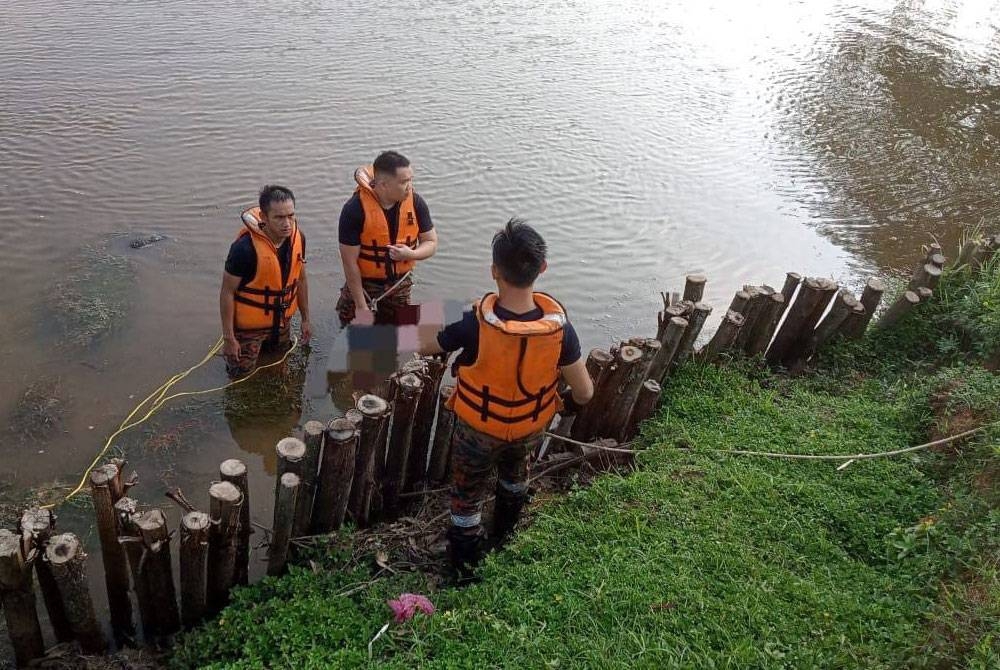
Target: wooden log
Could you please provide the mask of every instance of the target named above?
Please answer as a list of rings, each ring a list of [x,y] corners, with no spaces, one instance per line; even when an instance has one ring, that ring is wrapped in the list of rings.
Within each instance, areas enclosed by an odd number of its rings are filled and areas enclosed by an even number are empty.
[[[818,303],[802,325],[799,335],[786,354],[785,365],[790,367],[797,361],[802,359],[805,355],[813,336],[814,331],[838,292],[839,286],[836,282],[830,279],[822,278],[820,282],[821,286],[821,295]]]
[[[135,515],[134,521],[140,532],[145,552],[141,573],[155,606],[157,635],[168,636],[180,630],[180,619],[172,570],[170,543],[170,537],[165,516],[161,510],[155,508]]]
[[[942,271],[940,267],[929,262],[922,265],[914,274],[907,288],[908,290],[915,291],[921,287],[927,287],[933,289],[938,285]]]
[[[312,489],[305,484],[306,477],[305,473],[309,463],[307,455],[312,448],[317,453],[321,452],[323,424],[317,421],[308,421],[304,428],[305,435],[314,445],[308,448],[304,441],[293,437],[282,438],[276,445],[277,463],[275,497],[280,494],[280,479],[284,473],[294,473],[299,477],[300,485],[296,501],[296,509],[293,521],[292,537],[300,537],[308,534],[312,511]],[[320,429],[317,437],[315,432],[317,425]]]
[[[439,402],[429,469],[429,480],[435,483],[445,482],[449,477],[449,469],[451,446],[451,438],[453,433],[455,421],[455,414],[447,405],[455,390],[453,385],[448,384],[441,386],[439,393]]]
[[[209,487],[210,507],[210,522],[206,593],[206,614],[211,615],[216,614],[229,603],[231,588],[235,585],[239,524],[242,502],[242,495],[239,489],[229,482],[216,482]]]
[[[731,348],[737,351],[744,351],[747,347],[750,337],[770,302],[770,296],[775,294],[774,288],[764,285],[759,287],[748,287],[753,290],[748,291],[752,297],[749,305],[741,313],[744,318],[743,324],[737,333],[736,339]]]
[[[781,315],[779,315],[779,320],[789,308],[793,302],[793,298],[802,281],[802,277],[799,273],[791,272],[787,272],[785,280],[781,292],[784,298],[784,306]]]
[[[863,307],[858,299],[849,291],[845,289],[840,291],[834,300],[830,310],[814,330],[802,357],[797,361],[793,361],[793,365],[797,363],[805,363],[836,335],[844,322],[857,307]]]
[[[809,337],[814,326],[813,315],[824,308],[829,289],[827,280],[820,278],[806,278],[801,284],[797,296],[792,307],[788,308],[786,316],[768,350],[765,358],[770,366],[786,365],[787,361],[795,357],[797,350],[797,344],[803,336]]]
[[[603,377],[600,388],[595,390],[594,396],[578,415],[572,426],[571,433],[575,440],[588,441],[598,434],[605,431],[607,420],[613,404],[617,399],[632,370],[642,358],[642,351],[636,347],[628,345],[619,348],[615,353],[614,363]]]
[[[388,441],[384,481],[382,483],[382,497],[383,511],[387,519],[394,520],[398,515],[400,507],[399,496],[405,486],[406,466],[412,435],[412,429],[418,402],[423,383],[417,375],[406,373],[396,378],[393,406],[393,416]]]
[[[635,366],[622,386],[618,399],[611,406],[607,426],[616,432],[608,434],[619,437],[628,430],[630,417],[644,381],[649,378],[648,374],[652,364],[662,347],[658,339],[651,338],[640,338],[634,343],[642,353],[641,359]]]
[[[64,533],[50,538],[45,554],[57,583],[70,624],[76,638],[84,654],[100,654],[106,651],[107,644],[97,619],[87,580],[86,561],[87,557],[78,538],[73,533]]]
[[[939,243],[935,242],[928,245],[925,245],[926,249],[925,257],[923,263],[933,263],[937,265],[943,265],[944,261],[943,260],[939,263],[935,261],[935,257],[939,256],[943,258],[943,248]]]
[[[738,335],[744,323],[744,316],[735,311],[728,311],[719,328],[702,352],[703,359],[707,362],[716,362],[723,352],[730,351],[735,346]]]
[[[660,383],[666,378],[689,324],[688,320],[682,317],[671,317],[660,341],[662,346],[656,354],[647,372],[648,377]]]
[[[703,303],[696,303],[692,309],[688,321],[688,325],[683,334],[676,353],[672,362],[671,368],[675,368],[683,363],[691,354],[696,341],[708,317],[712,311],[712,307]]]
[[[138,510],[138,501],[124,495],[114,505],[120,542],[127,557],[132,581],[132,587],[136,597],[143,634],[146,639],[151,640],[157,635],[155,610],[151,595],[148,591],[141,572],[144,552],[140,531],[133,521]]]
[[[380,457],[384,458],[384,448],[390,413],[388,402],[379,396],[372,394],[361,395],[356,402],[356,407],[363,416],[355,459],[355,465],[348,505],[348,510],[357,527],[366,527],[369,522],[369,510],[372,496],[375,485],[376,459]]]
[[[917,292],[907,290],[888,308],[876,324],[880,328],[887,328],[892,326],[899,322],[908,312],[920,302],[920,298]]]
[[[662,343],[665,335],[665,331],[668,326],[670,319],[677,317],[685,318],[688,312],[687,304],[676,303],[678,304],[665,305],[664,310],[657,314],[658,326],[657,337]],[[687,303],[692,305],[694,303]]]
[[[354,466],[358,440],[358,431],[353,422],[345,418],[331,420],[327,428],[313,512],[311,532],[317,534],[327,533],[339,529],[342,524],[349,500],[350,490],[354,476]]]
[[[293,528],[293,538],[307,535],[312,524],[312,514],[315,504],[315,498],[318,485],[319,468],[326,431],[326,425],[318,421],[308,421],[303,428],[303,441],[307,447],[301,469],[294,472],[300,476],[300,486],[297,498],[297,506],[295,524]]]
[[[615,367],[610,379],[611,384],[606,390],[606,397],[602,398],[604,406],[597,419],[595,429],[595,436],[614,438],[626,428],[626,423],[631,406],[625,404],[633,386],[637,387],[645,378],[644,372],[648,365],[644,351],[638,347],[626,344],[620,347],[617,353]]]
[[[696,304],[702,300],[707,279],[704,275],[698,274],[686,275],[685,286],[682,299]]]
[[[774,292],[768,296],[760,314],[748,331],[748,335],[743,350],[749,356],[754,356],[764,353],[769,345],[783,313],[784,313],[786,300],[784,294],[780,292]],[[746,323],[743,330],[747,329]]]
[[[929,256],[927,260],[930,263],[942,269],[943,269],[947,261],[947,257],[944,254],[938,253]]]
[[[15,660],[18,667],[27,666],[32,660],[42,657],[45,652],[43,636],[37,613],[31,568],[22,552],[21,538],[7,529],[0,529],[0,602],[2,602],[7,631],[13,648]]]
[[[593,399],[580,410],[569,427],[571,435],[575,438],[580,434],[589,433],[600,416],[601,407],[603,402],[601,398],[605,397],[609,379],[615,368],[615,356],[600,349],[592,349],[589,354],[587,363],[594,389]]]
[[[62,599],[48,563],[42,559],[32,561],[38,579],[38,583],[48,615],[50,624],[57,642],[61,643],[73,641],[73,633],[63,606]],[[22,537],[22,545],[27,552],[35,552],[39,556],[44,555],[45,547],[54,531],[55,518],[51,510],[32,507],[24,512],[20,520],[20,530]],[[126,574],[126,589],[128,585],[128,578]]]
[[[933,295],[933,290],[928,287],[918,287],[917,292],[921,304],[925,303],[930,300]]]
[[[243,502],[240,511],[235,579],[237,584],[246,586],[249,582],[250,539],[252,532],[250,520],[250,501],[246,466],[240,459],[227,459],[220,464],[220,480],[230,482],[240,490]]]
[[[430,456],[432,433],[436,410],[439,403],[438,387],[445,370],[445,362],[438,357],[428,356],[418,359],[422,364],[418,375],[423,383],[416,411],[410,450],[408,457],[405,481],[407,490],[414,490],[424,481],[427,475],[428,460]]]
[[[206,578],[210,528],[210,518],[208,514],[196,510],[185,513],[181,520],[180,531],[179,568],[181,599],[181,620],[185,628],[190,628],[201,623],[205,616],[207,591]]]
[[[842,334],[846,338],[854,340],[860,339],[864,334],[871,320],[881,301],[886,288],[884,282],[876,277],[872,277],[867,281],[859,302],[864,309],[863,313],[855,310],[849,315],[841,329]]]
[[[741,313],[747,308],[753,296],[746,289],[742,289],[736,292],[728,308],[727,313],[730,311]]]
[[[359,429],[363,421],[363,416],[360,411],[355,408],[349,408],[345,413],[344,418],[348,419],[355,427]]]
[[[277,497],[275,502],[271,538],[268,552],[267,575],[272,576],[277,576],[284,573],[287,565],[289,544],[296,510],[296,501],[301,479],[295,473],[287,472],[280,477]]]
[[[625,439],[631,439],[638,433],[641,423],[651,416],[655,410],[661,391],[661,385],[652,379],[646,379],[641,386],[639,394],[634,405],[629,421],[628,428],[625,432]]]
[[[129,595],[129,569],[124,550],[118,540],[118,530],[114,505],[122,495],[123,489],[119,467],[111,462],[93,469],[90,478],[90,486],[101,550],[112,629],[116,640],[121,643],[134,637],[135,632]]]

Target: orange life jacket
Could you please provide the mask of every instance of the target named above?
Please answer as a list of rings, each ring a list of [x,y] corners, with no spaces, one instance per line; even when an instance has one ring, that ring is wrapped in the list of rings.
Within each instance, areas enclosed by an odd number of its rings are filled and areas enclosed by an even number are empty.
[[[241,330],[271,329],[275,332],[285,326],[297,310],[297,287],[304,263],[302,236],[295,224],[286,244],[292,244],[290,265],[287,280],[283,281],[278,249],[266,234],[260,230],[261,212],[259,207],[253,207],[243,212],[241,216],[244,226],[237,237],[250,236],[256,255],[256,271],[254,277],[244,285],[237,289],[235,296],[235,328]]]
[[[362,279],[392,280],[402,276],[415,267],[415,261],[409,260],[393,261],[389,255],[388,245],[401,243],[415,249],[419,241],[419,231],[412,190],[400,204],[399,208],[397,236],[391,239],[387,218],[378,198],[370,184],[374,174],[372,166],[361,166],[355,172],[355,179],[358,185],[355,191],[359,194],[364,214],[364,219],[358,263]]]
[[[449,401],[457,417],[476,430],[506,441],[515,441],[544,430],[559,408],[557,386],[559,373],[558,366],[566,317],[563,307],[551,295],[535,292],[534,301],[542,310],[544,316],[534,321],[502,321],[494,312],[497,296],[494,292],[487,295],[473,307],[479,323],[479,343],[477,359],[474,364],[458,368],[456,390]]]

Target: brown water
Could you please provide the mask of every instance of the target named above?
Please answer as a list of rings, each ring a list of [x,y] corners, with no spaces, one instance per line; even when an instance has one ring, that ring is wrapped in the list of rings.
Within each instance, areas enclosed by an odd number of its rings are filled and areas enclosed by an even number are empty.
[[[345,342],[332,310],[342,278],[335,234],[340,206],[352,190],[351,170],[385,148],[397,148],[414,160],[417,187],[431,207],[441,240],[441,252],[420,268],[416,300],[468,300],[489,288],[488,247],[491,232],[512,215],[526,216],[550,244],[550,268],[539,286],[564,301],[587,349],[654,329],[660,290],[678,289],[689,271],[708,274],[707,300],[720,309],[743,283],[779,282],[790,269],[857,283],[867,272],[909,267],[917,247],[934,235],[951,248],[965,225],[996,218],[1000,123],[1000,2],[980,2],[619,2],[445,1],[389,3],[319,0],[268,4],[213,0],[128,3],[93,0],[6,0],[0,7],[0,257],[8,288],[0,299],[0,414],[16,426],[0,443],[1,483],[9,496],[32,487],[74,480],[133,405],[172,374],[198,361],[219,334],[217,295],[223,259],[238,228],[238,213],[267,181],[293,187],[308,250],[316,338],[311,352],[292,361],[293,375],[264,377],[232,392],[179,402],[118,442],[143,478],[136,496],[159,505],[164,485],[179,485],[201,506],[221,459],[241,457],[250,467],[256,520],[268,525],[274,442],[307,419],[332,417],[327,370],[340,367]],[[44,411],[61,415],[57,430],[25,435],[24,393],[35,385]],[[226,382],[219,359],[186,379],[183,389],[209,388]],[[90,537],[89,513],[64,507],[60,526]],[[153,232],[168,238],[134,251],[128,240]]]

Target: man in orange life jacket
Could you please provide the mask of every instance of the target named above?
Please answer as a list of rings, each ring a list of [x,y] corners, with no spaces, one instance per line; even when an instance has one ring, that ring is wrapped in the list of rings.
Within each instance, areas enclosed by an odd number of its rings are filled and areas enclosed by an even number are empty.
[[[437,238],[426,202],[412,190],[413,172],[408,159],[393,150],[379,154],[372,166],[361,166],[354,174],[358,185],[353,195],[343,206],[339,223],[339,247],[346,280],[336,307],[343,325],[352,321],[357,313],[368,313],[373,300],[387,309],[384,313],[388,314],[393,308],[409,304],[412,280],[409,274],[418,262],[431,257],[437,249]]]
[[[301,340],[304,345],[311,338],[308,293],[305,265],[305,238],[297,226],[294,194],[283,186],[269,185],[260,191],[257,207],[246,210],[241,215],[242,227],[236,240],[231,245],[225,266],[220,294],[220,307],[224,345],[223,351],[229,375],[234,378],[247,375],[256,368],[261,351],[288,347],[290,319],[298,310],[301,314]]]
[[[519,220],[513,218],[492,239],[492,275],[499,291],[485,295],[462,320],[444,327],[434,342],[422,345],[422,354],[461,351],[455,362],[457,385],[452,401],[457,420],[452,440],[451,526],[448,532],[450,562],[461,580],[468,580],[480,557],[483,532],[481,512],[492,470],[497,469],[496,501],[490,540],[494,547],[500,547],[513,531],[528,494],[528,461],[560,405],[558,386],[561,378],[570,388],[561,397],[568,413],[590,400],[594,390],[580,350],[579,340],[561,305],[553,298],[532,288],[536,279],[546,268],[546,244],[537,231]]]

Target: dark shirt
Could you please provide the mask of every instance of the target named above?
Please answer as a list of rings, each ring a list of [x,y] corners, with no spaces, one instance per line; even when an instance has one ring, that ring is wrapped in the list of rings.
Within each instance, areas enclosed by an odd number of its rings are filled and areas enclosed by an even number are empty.
[[[437,334],[438,343],[444,351],[451,352],[461,349],[461,353],[456,358],[455,365],[459,367],[474,364],[478,356],[479,332],[479,323],[474,311],[466,311],[461,320],[448,325]],[[558,366],[561,367],[575,363],[581,358],[581,350],[578,337],[572,325],[567,321],[562,330],[563,336]],[[518,315],[496,304],[494,311],[497,317],[505,321],[532,321],[540,319],[543,315],[542,308],[537,308],[527,313]]]
[[[240,288],[246,286],[253,278],[256,273],[257,263],[256,251],[250,235],[243,235],[231,244],[225,264],[225,271],[230,274],[241,278]],[[291,252],[292,246],[287,239],[278,249],[278,253],[282,276],[282,285],[287,281],[291,267]],[[305,257],[306,241],[305,237],[300,230],[299,235],[301,236],[303,257]]]
[[[359,193],[355,192],[349,200],[343,206],[339,221],[339,244],[351,246],[359,246],[364,225],[364,212]],[[433,224],[427,204],[420,195],[414,191],[413,195],[415,211],[419,232],[424,233],[433,229]],[[391,209],[384,210],[389,228],[390,240],[396,244],[400,206],[398,202]]]

